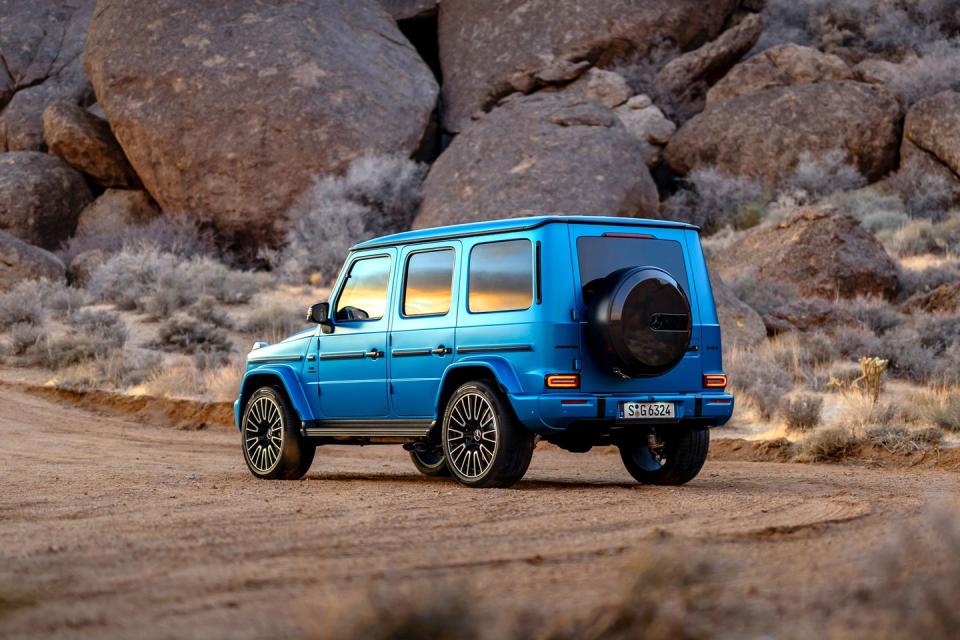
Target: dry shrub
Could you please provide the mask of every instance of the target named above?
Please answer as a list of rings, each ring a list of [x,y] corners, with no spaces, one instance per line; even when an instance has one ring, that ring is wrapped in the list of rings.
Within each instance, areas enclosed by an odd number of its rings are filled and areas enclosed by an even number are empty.
[[[115,350],[102,357],[80,363],[58,371],[56,382],[58,386],[79,389],[88,389],[105,388],[120,390],[141,384],[161,367],[162,360],[158,353],[136,349],[134,350]]]
[[[227,305],[247,302],[269,280],[265,274],[233,270],[211,258],[197,257],[189,259],[148,246],[125,248],[96,269],[90,277],[89,289],[100,300],[112,302],[122,309],[143,311],[155,319],[169,316],[172,312],[194,303],[205,294]]]
[[[253,308],[242,325],[243,330],[254,335],[257,339],[261,339],[271,343],[277,342],[289,336],[297,330],[305,326],[304,314],[294,309],[288,304],[271,301]]]
[[[0,294],[0,329],[6,329],[16,324],[39,324],[45,319],[45,312],[41,298],[35,290],[36,282],[20,282],[15,288],[10,291]]]
[[[648,547],[629,567],[627,585],[620,596],[612,598],[612,604],[601,607],[581,620],[549,631],[545,637],[551,640],[598,640],[643,638],[649,640],[682,638],[687,639],[708,638],[716,636],[716,624],[733,613],[722,609],[718,602],[720,590],[716,582],[719,573],[715,565],[704,554],[662,543]]]
[[[881,447],[892,453],[910,453],[916,451],[926,451],[938,448],[943,438],[943,432],[938,428],[933,427],[920,429],[911,429],[902,425],[880,425],[865,430],[864,439],[869,443],[875,446]]]
[[[797,455],[795,459],[800,462],[835,462],[854,455],[859,452],[863,440],[848,426],[840,425],[812,430],[797,443]]]
[[[792,386],[791,376],[776,360],[767,345],[751,348],[735,346],[725,354],[725,367],[730,376],[731,386],[734,393],[742,395],[764,420],[770,420],[777,411],[781,398],[789,392]]]
[[[195,397],[202,388],[203,381],[200,373],[189,358],[181,358],[159,367],[140,384],[136,387],[135,392],[148,395],[171,398],[186,398]]]
[[[960,599],[960,523],[954,513],[945,511],[924,519],[922,531],[904,531],[902,538],[877,554],[874,565],[880,568],[881,576],[873,596],[882,612],[891,619],[884,625],[885,633],[881,637],[902,639],[947,640],[955,638],[960,627],[960,608],[956,607]],[[930,543],[924,545],[924,554],[937,559],[935,572],[918,572],[916,559],[918,538],[928,535]]]
[[[765,214],[764,208],[771,196],[759,179],[725,174],[714,168],[693,170],[684,180],[682,189],[665,201],[664,212],[667,217],[686,221],[701,226],[707,234],[713,233],[726,226],[742,229],[757,225]]]
[[[12,354],[18,356],[23,355],[30,350],[35,348],[46,339],[47,335],[46,331],[42,328],[29,323],[19,323],[14,325],[10,331],[10,349]]]
[[[25,350],[25,354],[36,365],[56,370],[92,360],[104,358],[113,352],[122,349],[128,337],[127,325],[117,314],[106,310],[84,309],[72,314],[67,320],[68,330],[65,334],[44,337],[33,346]]]
[[[960,432],[960,387],[943,387],[935,390],[926,390],[917,396],[915,400],[921,416],[931,424],[941,429],[956,433]]]
[[[960,253],[960,213],[954,212],[940,222],[936,222],[929,220],[915,220],[897,230],[886,244],[893,251],[902,256],[916,256],[930,253],[941,255],[955,255]]]
[[[428,589],[376,586],[356,602],[339,603],[325,614],[309,620],[307,637],[319,640],[476,640],[480,638],[562,640],[694,639],[715,637],[718,623],[736,612],[719,605],[721,590],[716,582],[720,573],[704,553],[662,542],[652,545],[627,567],[625,583],[612,594],[608,603],[585,612],[574,612],[548,621],[535,611],[525,611],[513,619],[494,620],[478,612],[471,591],[463,585],[433,585]]]
[[[780,411],[786,423],[787,431],[806,432],[820,425],[823,402],[821,397],[809,394],[802,394],[792,398],[783,398],[780,407]]]
[[[858,320],[866,325],[878,336],[901,325],[904,321],[904,317],[887,301],[880,297],[858,297],[851,299],[837,300],[837,306],[849,312]]]
[[[145,224],[121,226],[106,234],[76,236],[70,239],[58,253],[66,264],[70,264],[74,257],[86,251],[99,250],[107,254],[118,253],[125,249],[135,250],[140,247],[147,246],[185,258],[192,258],[198,256],[212,256],[218,252],[213,232],[198,225],[196,221],[188,215],[166,213]]]
[[[321,640],[478,640],[484,636],[483,630],[486,624],[477,614],[463,586],[434,585],[426,589],[372,587],[365,596],[348,603],[338,602],[336,607],[327,612],[327,616],[308,625],[308,639]]]
[[[947,260],[938,263],[915,268],[909,268],[902,263],[899,264],[899,277],[901,294],[901,298],[907,298],[916,293],[927,293],[946,283],[951,283],[960,280],[960,260]]]
[[[202,382],[205,393],[211,400],[221,402],[232,402],[238,395],[241,381],[246,370],[245,364],[238,362],[215,368],[209,368],[202,373]]]
[[[890,175],[888,183],[898,194],[905,206],[906,213],[911,217],[933,220],[940,220],[957,200],[960,195],[960,189],[954,181],[942,175],[928,172],[918,163],[909,163]]]
[[[312,187],[306,191],[288,212],[289,222],[285,248],[278,252],[265,253],[264,257],[290,282],[307,283],[315,274],[325,283],[334,279],[349,248],[360,240],[408,229],[421,200],[421,186],[427,167],[400,156],[365,156],[354,161],[345,175],[316,178]]]
[[[183,353],[192,354],[200,352],[228,352],[232,351],[232,345],[227,334],[220,328],[210,323],[182,313],[178,313],[161,323],[158,329],[158,337],[159,345]]]

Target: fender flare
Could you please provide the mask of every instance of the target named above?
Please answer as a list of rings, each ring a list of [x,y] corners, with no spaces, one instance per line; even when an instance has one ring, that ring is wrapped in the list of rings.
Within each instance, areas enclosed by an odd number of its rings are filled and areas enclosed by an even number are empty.
[[[302,386],[300,385],[298,372],[288,365],[274,364],[276,365],[263,366],[247,371],[242,380],[239,395],[235,405],[235,421],[239,430],[244,407],[249,396],[266,381],[277,383],[282,387],[301,421],[312,419],[312,414]]]
[[[487,369],[504,389],[510,394],[517,394],[522,393],[522,387],[513,365],[506,359],[500,356],[469,356],[456,361],[446,368],[442,377],[435,400],[438,414],[441,410],[440,406],[441,398],[451,373],[469,367],[479,367]]]

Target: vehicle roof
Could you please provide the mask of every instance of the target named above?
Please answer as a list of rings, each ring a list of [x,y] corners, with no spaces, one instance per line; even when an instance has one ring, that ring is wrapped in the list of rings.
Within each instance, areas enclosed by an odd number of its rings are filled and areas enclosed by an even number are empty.
[[[403,232],[372,239],[353,245],[352,251],[363,249],[414,243],[437,240],[529,230],[551,223],[580,224],[604,224],[622,226],[678,228],[699,231],[699,226],[674,221],[623,217],[575,215],[570,216],[558,215],[523,217],[444,226]]]

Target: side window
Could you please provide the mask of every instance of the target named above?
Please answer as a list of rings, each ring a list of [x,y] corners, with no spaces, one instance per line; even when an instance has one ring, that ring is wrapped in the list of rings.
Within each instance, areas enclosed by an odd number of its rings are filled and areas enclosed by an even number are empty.
[[[335,321],[376,320],[383,318],[387,302],[387,293],[390,271],[390,258],[386,256],[359,259],[352,264],[336,304]]]
[[[533,296],[533,266],[531,241],[524,239],[478,244],[471,250],[469,266],[468,309],[472,312],[489,312],[522,310],[531,307]]]
[[[444,315],[450,311],[454,268],[454,252],[451,248],[442,250],[426,251],[411,254],[407,262],[402,310],[404,316]]]

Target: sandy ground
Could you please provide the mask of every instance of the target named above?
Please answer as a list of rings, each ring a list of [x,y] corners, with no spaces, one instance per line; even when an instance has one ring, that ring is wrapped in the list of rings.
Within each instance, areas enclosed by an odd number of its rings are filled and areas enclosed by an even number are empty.
[[[711,461],[692,484],[678,489],[634,485],[615,454],[603,449],[580,455],[539,447],[526,479],[513,489],[480,491],[418,476],[400,447],[322,448],[307,479],[294,482],[258,482],[245,470],[236,433],[218,427],[190,432],[127,418],[103,416],[10,388],[0,395],[0,637],[295,637],[322,622],[325,612],[372,586],[460,585],[478,607],[499,619],[526,608],[547,616],[580,611],[610,598],[634,555],[664,536],[718,559],[723,597],[744,610],[717,633],[734,637],[797,637],[825,631],[841,636],[871,633],[870,602],[861,595],[875,578],[875,553],[911,535],[918,571],[937,571],[937,557],[925,551],[928,512],[959,507],[960,474],[954,471]]]

